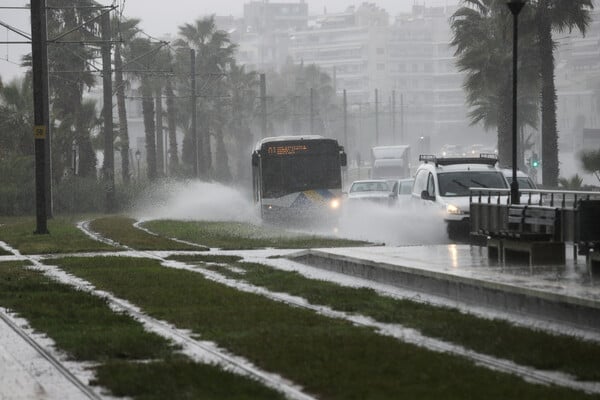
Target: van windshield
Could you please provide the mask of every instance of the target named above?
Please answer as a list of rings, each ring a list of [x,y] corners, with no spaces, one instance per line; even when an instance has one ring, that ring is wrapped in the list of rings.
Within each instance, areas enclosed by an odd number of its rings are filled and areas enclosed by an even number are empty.
[[[438,180],[440,196],[448,197],[469,196],[469,188],[473,187],[486,188],[507,188],[507,184],[501,172],[493,171],[462,171],[458,172],[438,173]]]

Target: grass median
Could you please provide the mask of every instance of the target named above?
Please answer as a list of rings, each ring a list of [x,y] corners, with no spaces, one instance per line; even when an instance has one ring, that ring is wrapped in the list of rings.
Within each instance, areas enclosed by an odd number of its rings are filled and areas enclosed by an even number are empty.
[[[228,250],[240,250],[266,248],[290,249],[324,247],[340,247],[363,246],[369,244],[366,242],[356,241],[302,233],[292,232],[276,227],[264,225],[260,226],[247,223],[231,222],[187,221],[158,220],[145,222],[143,225],[152,231],[168,237],[173,237],[196,243],[213,248],[218,248]]]
[[[62,253],[84,252],[101,251],[116,251],[115,247],[96,241],[86,235],[75,226],[78,221],[76,217],[58,216],[48,220],[47,225],[50,233],[46,235],[33,234],[36,228],[36,222],[34,217],[8,218],[0,218],[0,239],[19,251],[24,254],[39,254]]]
[[[284,292],[307,299],[311,304],[326,305],[336,310],[369,316],[380,322],[396,323],[419,330],[425,335],[461,345],[479,352],[511,360],[519,364],[546,370],[556,370],[568,373],[582,380],[600,381],[600,344],[581,340],[568,336],[560,336],[516,326],[501,320],[480,318],[463,313],[456,309],[434,306],[407,300],[400,300],[380,295],[372,289],[344,287],[333,283],[306,278],[296,272],[281,271],[261,264],[240,262],[237,257],[172,256],[171,258],[186,262],[211,263],[227,263],[238,268],[233,270],[217,265],[208,266],[229,277],[237,279],[278,292]],[[239,269],[243,270],[244,274],[236,273]]]
[[[392,398],[447,399],[481,398],[492,399],[521,398],[569,399],[588,398],[585,394],[565,389],[531,384],[517,377],[492,371],[476,366],[464,358],[430,351],[376,334],[372,329],[357,327],[350,323],[321,316],[311,311],[272,301],[261,296],[242,292],[207,280],[197,273],[162,267],[157,261],[140,259],[134,260],[109,257],[92,259],[68,258],[57,260],[61,267],[120,297],[127,299],[155,318],[168,321],[182,329],[189,329],[206,340],[211,340],[234,353],[245,357],[264,369],[277,373],[301,385],[309,392],[321,398],[336,399]]]
[[[137,250],[189,250],[196,251],[209,249],[178,242],[162,236],[156,236],[148,233],[133,226],[136,220],[128,217],[115,216],[95,219],[90,224],[90,228],[94,231],[121,244],[125,245]]]
[[[170,342],[156,334],[145,331],[141,324],[126,315],[113,312],[104,300],[66,285],[54,282],[40,272],[26,269],[22,262],[0,262],[0,305],[15,312],[26,320],[34,330],[47,334],[55,343],[57,347],[78,361],[90,361],[96,363],[96,384],[109,389],[113,395],[147,399],[186,398],[238,399],[283,399],[281,395],[250,379],[225,372],[216,367],[198,364],[179,354]]]

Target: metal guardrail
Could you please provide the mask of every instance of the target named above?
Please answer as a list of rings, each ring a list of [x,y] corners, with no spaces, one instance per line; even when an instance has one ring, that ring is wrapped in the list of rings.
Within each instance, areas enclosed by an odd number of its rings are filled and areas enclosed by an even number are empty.
[[[566,190],[562,191],[534,189],[519,189],[521,204],[526,205],[533,205],[554,207],[558,207],[562,209],[569,208],[575,208],[579,200],[600,200],[600,191],[572,191]],[[510,205],[510,189],[478,188],[470,188],[470,203],[484,203],[491,204],[493,198],[496,204],[505,204]]]
[[[600,221],[600,192],[588,191],[559,191],[522,189],[520,193],[520,204],[538,208],[552,208],[558,210],[557,227],[557,238],[561,241],[575,244],[574,252],[579,245],[583,251],[592,248],[600,243],[600,225],[595,221]],[[471,229],[472,233],[487,232],[500,232],[509,230],[508,215],[511,204],[510,197],[510,189],[476,188],[470,188],[470,209]]]

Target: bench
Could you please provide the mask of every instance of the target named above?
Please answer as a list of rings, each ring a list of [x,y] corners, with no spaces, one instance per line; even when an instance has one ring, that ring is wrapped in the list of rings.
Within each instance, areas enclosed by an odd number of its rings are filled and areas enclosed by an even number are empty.
[[[561,231],[560,226],[561,221],[559,209],[550,207],[526,205],[512,205],[508,207],[507,224],[508,229],[486,232],[488,239],[487,246],[490,257],[495,257],[503,264],[507,261],[515,261],[526,255],[529,266],[544,264],[565,264],[565,245],[560,236]]]

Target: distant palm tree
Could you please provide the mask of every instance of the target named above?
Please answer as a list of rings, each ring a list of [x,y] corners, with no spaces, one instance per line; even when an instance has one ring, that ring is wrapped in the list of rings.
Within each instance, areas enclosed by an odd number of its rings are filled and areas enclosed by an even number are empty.
[[[248,159],[253,143],[253,136],[251,128],[251,122],[253,118],[255,110],[258,85],[258,77],[255,71],[246,72],[245,67],[232,63],[230,69],[227,82],[231,98],[231,116],[229,124],[229,133],[235,146],[235,153],[233,159],[237,161],[236,170],[237,170],[236,179],[242,181],[249,179]]]
[[[116,93],[119,124],[119,133],[121,148],[121,170],[123,182],[128,183],[130,179],[129,156],[129,139],[125,98],[125,90],[128,84],[123,77],[124,76],[122,54],[122,47],[127,47],[131,41],[139,31],[138,25],[140,21],[139,19],[123,19],[115,17],[112,21],[111,26],[113,30],[113,37],[118,41],[115,46],[114,56]]]
[[[558,181],[561,187],[567,190],[580,190],[582,187],[583,182],[583,178],[581,177],[577,174],[576,174],[570,178],[560,178]]]
[[[554,74],[555,66],[553,53],[556,45],[552,38],[552,31],[562,32],[571,31],[576,28],[584,35],[591,21],[590,12],[593,7],[593,0],[538,0],[533,3],[535,11],[535,22],[538,32],[540,63],[540,72],[542,84],[541,93],[542,135],[542,177],[544,185],[548,187],[557,187],[559,172],[557,119],[556,114],[556,89],[554,81]]]
[[[135,70],[139,72],[132,73],[141,81],[142,107],[145,134],[146,150],[147,176],[150,181],[154,181],[157,177],[156,147],[155,134],[156,130],[155,125],[154,102],[154,89],[149,71],[151,71],[153,66],[152,54],[155,47],[147,38],[134,38],[129,45],[126,60],[130,62],[135,61]]]
[[[585,151],[581,153],[580,158],[583,168],[586,172],[593,173],[600,182],[600,148],[599,150]]]
[[[165,88],[167,111],[167,116],[169,144],[169,172],[171,176],[178,172],[179,164],[177,138],[176,134],[177,132],[177,111],[173,86],[173,77],[169,76],[166,79]]]
[[[166,146],[163,127],[163,91],[166,85],[167,78],[172,70],[172,61],[170,51],[165,48],[159,48],[152,57],[153,61],[153,69],[161,72],[157,73],[152,76],[152,84],[154,88],[155,94],[156,122],[156,141],[157,167],[158,175],[162,176],[166,173],[165,164],[166,162],[165,157],[166,151],[165,146]]]
[[[203,131],[198,144],[199,151],[201,159],[199,161],[201,176],[208,177],[211,168],[212,158],[210,135],[211,129],[215,134],[216,143],[220,143],[224,139],[221,137],[226,119],[222,116],[223,111],[220,102],[210,100],[219,97],[223,94],[223,86],[218,82],[226,73],[228,67],[234,60],[233,56],[236,46],[231,43],[229,36],[226,32],[217,30],[213,16],[196,20],[193,24],[185,24],[179,27],[179,39],[175,42],[175,46],[181,49],[195,49],[196,53],[198,82],[202,82],[202,92],[197,94],[200,96],[198,103],[198,121]],[[223,155],[219,154],[216,159],[222,159]],[[211,124],[216,124],[214,128],[208,128]],[[223,146],[218,147],[222,150]]]

